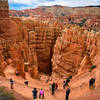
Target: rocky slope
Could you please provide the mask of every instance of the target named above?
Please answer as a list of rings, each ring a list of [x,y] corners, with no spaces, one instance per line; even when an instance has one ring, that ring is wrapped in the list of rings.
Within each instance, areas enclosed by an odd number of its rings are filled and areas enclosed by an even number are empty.
[[[99,55],[99,46],[98,42],[99,44],[99,39],[100,35],[99,34],[100,32],[97,33],[89,32],[76,26],[72,27],[69,27],[71,28],[65,30],[65,31],[60,38],[57,39],[54,49],[53,58],[52,57],[53,67],[53,72],[57,75],[64,76],[68,76],[76,74],[79,74],[89,71],[89,70],[93,64],[94,65],[99,66],[99,63],[98,65],[96,64],[97,60],[96,60]]]
[[[62,77],[72,76],[72,79],[69,84],[71,90],[70,99],[73,100],[99,100],[100,96],[99,97],[100,87],[100,81],[99,77],[100,73],[100,52],[99,54],[100,48],[99,44],[100,42],[100,32],[95,33],[91,32],[89,32],[79,27],[75,26],[70,26],[72,27],[67,28],[63,34],[62,35],[62,36],[57,39],[56,42],[54,49],[54,52],[52,60],[53,66],[53,74],[52,72],[53,77],[60,77],[58,78],[62,79]],[[95,78],[96,82],[95,83],[95,89],[89,89],[89,81],[91,78]],[[94,70],[93,67],[93,66],[95,66]]]
[[[35,16],[33,15],[37,16],[41,16],[39,15],[44,16],[48,16],[46,15],[50,16],[54,15],[53,14],[49,12],[44,11],[46,12],[42,11],[42,9],[38,8],[34,8],[36,9],[32,9],[28,10],[30,9],[22,10],[17,11],[19,10],[10,10],[9,15],[12,16],[17,16],[22,17],[23,16],[27,17],[30,16]]]
[[[9,14],[11,15],[9,16],[14,16],[24,18],[28,18],[36,20],[43,22],[51,23],[51,24],[55,22],[59,22],[58,23],[63,25],[68,24],[76,24],[82,27],[83,25],[87,30],[92,31],[90,30],[99,31],[100,29],[100,13],[99,15],[100,10],[100,6],[95,6],[79,7],[74,7],[72,8],[64,6],[54,5],[56,6],[41,6],[37,8],[33,9],[29,9],[17,11],[15,10],[10,10]]]
[[[41,72],[50,73],[52,70],[51,59],[53,51],[53,47],[55,43],[56,39],[61,33],[59,30],[55,31],[53,31],[57,28],[43,27],[37,27],[39,28],[35,28],[35,31],[31,31],[29,34],[31,35],[30,42],[30,52],[32,52],[32,49],[33,47],[36,52],[38,67],[39,72]]]
[[[24,20],[17,18],[9,18],[8,13],[9,12],[5,12],[4,16],[6,16],[6,19],[1,16],[0,23],[1,23],[0,30],[0,36],[1,40],[0,44],[1,54],[0,52],[1,59],[0,64],[1,62],[1,75],[4,75],[3,70],[9,65],[10,65],[15,68],[15,71],[18,70],[19,74],[23,76],[25,79],[25,72],[29,72],[32,78],[33,77],[38,77],[38,72],[51,73],[52,71],[52,65],[51,61],[52,55],[53,55],[53,71],[54,71],[59,74],[62,75],[62,73],[68,75],[75,74],[84,70],[84,65],[86,66],[85,70],[89,68],[89,66],[93,65],[92,61],[89,59],[91,58],[88,53],[92,49],[92,45],[96,44],[95,43],[94,41],[93,44],[88,44],[92,41],[90,40],[95,37],[88,36],[90,33],[88,32],[83,29],[78,28],[75,26],[72,27],[72,32],[71,29],[64,33],[63,34],[61,38],[60,35],[62,34],[62,30],[66,27],[67,24],[63,24],[59,22],[60,17],[56,17],[59,19],[50,23],[46,22],[30,20],[31,19],[25,20]],[[42,11],[47,15],[50,13],[46,14],[50,9],[51,13],[50,11],[51,14],[53,9],[54,13],[56,9],[57,10],[59,11],[56,13],[61,12],[58,10],[62,10],[66,12],[66,7],[58,6],[54,6],[52,7],[48,7],[44,9],[44,7],[40,7],[36,9],[31,11],[29,10],[23,10],[22,12],[26,14],[30,11],[32,15],[33,14],[37,13],[38,16]],[[100,19],[99,18],[98,16],[99,7],[90,7],[90,13],[94,8],[94,12],[96,10],[95,14],[98,13],[96,16],[93,17]],[[87,13],[86,8],[69,8],[67,6],[67,9],[77,9],[82,12],[82,9],[84,10],[83,13]],[[76,20],[76,15],[75,18],[71,18],[72,21]],[[56,39],[57,39],[56,46],[55,43]],[[54,48],[54,44],[55,45],[55,50]],[[54,55],[53,53],[53,49],[54,50]],[[73,10],[73,14],[74,14],[74,10]],[[76,12],[75,10],[75,14],[77,14]],[[72,10],[69,11],[72,12]],[[39,12],[37,11],[40,10]],[[96,41],[98,40],[93,40]]]
[[[25,72],[29,72],[31,76],[31,77],[36,78],[38,77],[38,73],[42,72],[48,74],[46,73],[50,74],[52,71],[52,65],[51,60],[53,52],[53,48],[56,40],[60,35],[62,32],[62,30],[63,28],[55,23],[52,25],[51,26],[47,23],[41,23],[38,21],[26,20],[22,20],[18,18],[12,18],[7,20],[11,23],[11,27],[8,29],[12,31],[8,33],[8,32],[7,28],[5,31],[9,36],[5,36],[2,32],[3,38],[1,38],[1,71],[1,75],[4,75],[4,71],[2,70],[8,69],[10,68],[6,67],[10,65],[13,69],[14,67],[14,71],[10,73],[15,73],[16,71],[17,70],[22,77],[25,78]],[[6,24],[7,24],[6,20],[5,23]],[[8,40],[4,39],[7,38]],[[2,30],[3,28],[3,27],[1,28]],[[13,32],[14,34],[14,35],[12,34]]]
[[[52,13],[56,16],[62,16],[75,15],[73,14],[79,15],[80,14],[81,15],[88,14],[88,13],[92,15],[92,14],[96,13],[94,14],[99,15],[100,8],[98,7],[93,6],[95,7],[72,7],[74,8],[63,6],[55,5],[53,6],[40,6],[39,8],[43,10],[44,11]],[[92,12],[92,13],[91,14],[91,12]]]
[[[11,29],[10,35],[5,29],[5,32],[10,36],[7,36],[2,33],[3,35],[3,39],[1,36],[1,58],[2,58],[0,62],[1,62],[1,69],[0,71],[1,75],[4,75],[3,70],[9,65],[10,65],[15,68],[15,71],[18,70],[20,75],[25,78],[25,72],[29,72],[31,76],[36,78],[38,77],[38,73],[44,72],[45,73],[51,73],[53,68],[53,73],[54,72],[58,73],[58,75],[65,76],[78,74],[76,73],[87,70],[93,65],[93,62],[90,60],[92,59],[89,54],[93,52],[95,52],[95,46],[93,47],[91,46],[95,45],[95,43],[97,40],[97,34],[90,32],[90,33],[83,29],[78,28],[80,27],[72,26],[73,27],[67,26],[68,30],[63,33],[62,37],[60,37],[64,28],[64,26],[63,26],[58,23],[49,24],[47,23],[41,23],[37,21],[27,20],[23,20],[16,18],[12,18],[11,20],[9,19],[12,28],[9,28],[10,31]],[[51,58],[52,60],[53,62],[53,66],[52,68]],[[92,39],[94,42],[91,43]],[[94,51],[91,50],[94,48]],[[53,56],[53,60],[52,58],[52,54]],[[6,37],[7,39],[7,40],[5,39]],[[54,47],[55,44],[55,49]],[[83,67],[86,66],[85,68]],[[14,36],[13,34],[14,32]],[[96,37],[96,41],[95,39]],[[55,43],[56,40],[56,44]],[[54,49],[54,53],[53,51]]]
[[[8,65],[12,63],[13,67],[16,67],[17,70],[18,65],[17,65],[20,60],[19,57],[21,57],[21,50],[19,49],[23,48],[24,49],[22,46],[21,48],[22,44],[15,43],[18,41],[18,40],[16,36],[18,35],[19,31],[17,30],[18,28],[17,24],[12,20],[8,19],[4,19],[3,22],[1,19],[0,21],[2,22],[1,26],[5,24],[6,25],[1,28],[2,30],[3,28],[3,32],[0,32],[1,33],[0,38],[1,38],[0,41],[1,51],[1,55],[0,55],[2,59],[1,60],[0,64],[2,69],[4,70],[7,66]],[[22,66],[21,64],[20,69],[22,69],[21,65]],[[8,24],[9,26],[7,29]],[[7,20],[9,21],[7,22],[6,20]],[[19,40],[21,38],[20,36]]]

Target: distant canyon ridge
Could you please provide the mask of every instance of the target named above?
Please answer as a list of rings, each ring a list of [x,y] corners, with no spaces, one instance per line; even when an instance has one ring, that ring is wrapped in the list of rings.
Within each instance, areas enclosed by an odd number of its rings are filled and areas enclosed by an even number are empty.
[[[12,16],[19,16],[17,17],[26,16],[24,17],[33,16],[63,16],[78,15],[95,15],[100,16],[100,6],[99,5],[97,6],[93,6],[79,7],[71,7],[56,5],[52,6],[40,6],[36,8],[32,9],[18,10],[10,10],[10,13],[8,13]]]

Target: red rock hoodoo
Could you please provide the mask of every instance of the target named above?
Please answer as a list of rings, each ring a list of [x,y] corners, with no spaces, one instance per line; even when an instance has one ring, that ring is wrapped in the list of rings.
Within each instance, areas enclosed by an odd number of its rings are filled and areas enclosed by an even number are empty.
[[[97,33],[89,32],[79,27],[75,26],[71,27],[69,29],[65,29],[65,31],[62,35],[62,36],[57,39],[54,49],[54,52],[52,60],[53,66],[53,74],[57,75],[58,76],[68,76],[78,74],[80,74],[88,71],[92,65],[97,65],[95,60],[94,62],[94,60],[99,51],[98,48],[99,50],[99,43],[98,45],[99,39],[99,32]]]
[[[29,73],[33,78],[37,78],[38,77],[38,73],[42,72],[47,74],[47,73],[51,74],[52,70],[56,75],[61,76],[66,76],[78,74],[82,73],[88,70],[91,66],[95,64],[94,59],[96,56],[99,47],[97,43],[99,42],[99,34],[97,34],[96,31],[99,33],[99,16],[95,16],[90,18],[90,16],[81,14],[82,15],[74,15],[73,13],[71,20],[75,23],[80,23],[83,19],[81,18],[82,16],[87,18],[86,23],[84,23],[83,28],[78,27],[75,25],[71,26],[68,19],[71,16],[60,16],[62,17],[50,15],[42,17],[41,16],[37,17],[37,20],[34,20],[34,18],[30,20],[30,19],[25,20],[25,19],[9,17],[9,13],[8,15],[9,9],[8,2],[4,0],[5,1],[1,0],[3,1],[0,1],[0,59],[0,74],[4,76],[5,75],[4,71],[8,66],[8,65],[12,67],[19,72],[20,75],[25,78],[25,72],[29,72]],[[92,30],[92,29],[96,32],[88,32]],[[64,28],[65,30],[66,31],[62,32]],[[93,19],[98,19],[96,20],[91,20]],[[88,31],[84,30],[87,29]],[[97,30],[95,30],[96,27]],[[97,21],[96,23],[94,22]],[[52,63],[51,61],[52,58]]]

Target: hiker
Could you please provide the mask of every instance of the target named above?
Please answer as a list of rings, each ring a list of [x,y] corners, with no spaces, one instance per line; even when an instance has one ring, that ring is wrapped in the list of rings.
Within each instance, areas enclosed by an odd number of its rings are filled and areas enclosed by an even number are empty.
[[[16,72],[16,76],[20,75],[19,74],[17,69]]]
[[[52,89],[52,84],[49,84],[49,87],[51,91]]]
[[[32,90],[33,95],[33,99],[37,99],[37,92],[38,92],[36,88],[34,88],[33,92]]]
[[[55,93],[55,83],[53,83],[52,86],[52,93],[50,94],[54,95]]]
[[[39,99],[42,99],[40,98],[44,99],[44,93],[43,89],[41,89],[39,95]]]
[[[27,80],[23,83],[26,83],[24,84],[28,86],[28,81]]]
[[[49,75],[46,80],[46,83],[50,82],[49,81]]]
[[[64,84],[63,85],[64,90],[66,86],[70,86],[67,84],[70,82],[70,78],[69,77],[65,79],[67,80],[63,82]]]
[[[14,82],[11,77],[10,81],[11,89],[13,89],[13,86]]]
[[[89,88],[91,88],[95,87],[95,78],[91,78],[89,81]]]
[[[48,79],[47,78],[45,82],[48,83]]]
[[[63,87],[65,90],[66,83],[67,82],[63,81]]]
[[[70,89],[69,87],[66,91],[66,99],[64,100],[68,100],[69,99]]]
[[[70,82],[70,78],[68,77],[66,80],[66,85]]]

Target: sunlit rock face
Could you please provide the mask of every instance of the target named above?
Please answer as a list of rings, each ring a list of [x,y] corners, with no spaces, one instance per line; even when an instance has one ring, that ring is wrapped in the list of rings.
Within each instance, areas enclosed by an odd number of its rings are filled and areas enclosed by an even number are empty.
[[[10,25],[9,30],[9,34],[6,29],[5,32],[8,34],[5,36],[3,33],[3,40],[1,40],[1,49],[3,45],[4,47],[4,48],[2,52],[5,52],[0,56],[3,56],[3,61],[5,61],[7,63],[5,69],[9,66],[13,67],[15,71],[17,70],[22,77],[25,78],[25,72],[28,72],[32,78],[37,78],[39,73],[43,72],[44,73],[49,74],[47,73],[51,73],[52,69],[52,65],[51,60],[53,53],[53,47],[58,36],[59,37],[61,33],[61,28],[47,26],[48,27],[42,27],[43,23],[38,26],[37,27],[38,23],[37,22],[34,26],[34,23],[33,21],[33,26],[27,24],[27,26],[32,27],[33,31],[32,32],[30,28],[29,32],[22,23],[22,20],[21,20],[17,18],[12,18],[10,19],[9,20]],[[9,60],[13,63],[8,63],[10,62],[7,60]],[[6,41],[5,37],[6,38],[8,39]],[[35,28],[36,26],[36,30]]]
[[[5,60],[4,53],[6,57],[5,50],[4,51],[5,48],[5,40],[8,35],[9,27],[8,25],[9,21],[9,16],[8,12],[9,8],[8,10],[9,5],[8,7],[8,1],[1,0],[3,1],[0,0],[0,75],[1,75],[5,76],[3,70],[4,72],[4,69],[6,66],[7,65],[5,61],[4,62],[4,58]],[[6,34],[6,32],[7,32],[7,33]]]
[[[21,75],[21,76],[25,78],[24,67],[24,60],[22,59],[27,59],[25,58],[23,57],[22,52],[26,53],[25,54],[25,55],[26,58],[27,53],[26,54],[27,50],[26,52],[27,48],[27,45],[24,45],[26,41],[25,42],[25,38],[22,37],[26,34],[24,30],[22,29],[24,28],[19,29],[19,27],[23,27],[22,26],[20,22],[20,20],[13,20],[9,18],[9,9],[8,0],[3,0],[1,1],[0,2],[0,75],[6,76],[5,75],[5,69],[7,69],[9,65],[10,66],[11,66],[15,68],[15,70],[18,70]],[[23,42],[21,41],[22,39],[23,41]]]
[[[3,70],[6,70],[6,68],[9,69],[8,66],[10,66],[14,68],[14,69],[16,73],[16,69],[22,77],[25,78],[25,72],[28,72],[32,78],[37,78],[39,73],[43,72],[44,73],[51,73],[52,69],[52,65],[51,60],[53,52],[53,47],[57,38],[61,33],[61,32],[58,28],[54,27],[49,27],[51,26],[44,27],[43,25],[45,24],[41,23],[41,24],[33,22],[33,24],[31,25],[29,25],[29,22],[26,23],[28,27],[27,28],[22,24],[25,23],[21,20],[17,18],[11,18],[7,20],[9,20],[9,23],[4,23],[10,26],[1,33],[2,35],[0,44],[1,46],[1,61],[2,59],[1,63],[4,61],[6,64],[4,68],[2,64],[3,69],[1,67],[1,71],[3,74]],[[27,29],[31,27],[32,29],[29,30]],[[2,30],[4,26],[0,28]],[[11,63],[8,62],[11,61]],[[10,70],[9,74],[11,72]],[[7,27],[6,25],[5,28]],[[35,28],[36,26],[36,30]],[[33,32],[32,30],[33,28]],[[39,25],[41,26],[38,26]]]
[[[36,52],[37,62],[38,70],[40,73],[43,72],[47,74],[51,73],[52,71],[52,65],[51,60],[53,53],[53,47],[57,38],[61,33],[58,28],[58,30],[57,31],[55,27],[38,27],[33,31],[32,31],[29,33],[30,37],[30,53],[33,54],[31,53],[35,51]]]
[[[3,76],[7,75],[7,70],[9,66],[14,69],[13,71],[9,71],[9,73],[11,73],[15,74],[16,70],[18,71],[20,75],[24,78],[26,78],[26,72],[28,72],[32,78],[38,78],[39,73],[43,72],[47,74],[52,72],[53,70],[53,74],[55,74],[59,76],[64,76],[75,75],[75,74],[79,75],[82,73],[86,72],[91,66],[95,64],[95,65],[99,66],[99,60],[94,60],[99,58],[99,49],[100,51],[99,44],[99,34],[91,32],[90,33],[83,29],[76,26],[70,27],[67,30],[66,28],[64,33],[62,33],[63,28],[55,22],[50,25],[47,23],[41,23],[30,20],[26,21],[26,22],[20,19],[16,18],[9,18],[8,11],[8,2],[4,2],[4,3],[0,1],[0,4],[2,4],[2,7],[0,9],[0,75],[4,75]],[[99,73],[96,73],[97,77],[99,76]],[[63,35],[60,37],[61,33]],[[96,83],[99,83],[99,79],[98,82]],[[78,22],[78,21],[79,20],[75,21]],[[56,40],[56,45],[55,43]],[[52,58],[52,63],[51,61]]]
[[[97,51],[98,44],[97,44],[99,40],[98,37],[100,37],[98,34],[92,32],[88,32],[85,30],[81,28],[77,27],[73,26],[75,27],[70,27],[70,28],[65,30],[65,31],[60,38],[57,39],[54,49],[54,52],[52,60],[53,66],[53,74],[57,75],[58,76],[66,76],[78,74],[78,75],[88,71],[91,66],[95,64],[94,58],[96,57]]]

